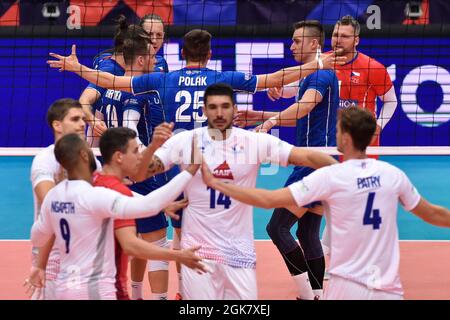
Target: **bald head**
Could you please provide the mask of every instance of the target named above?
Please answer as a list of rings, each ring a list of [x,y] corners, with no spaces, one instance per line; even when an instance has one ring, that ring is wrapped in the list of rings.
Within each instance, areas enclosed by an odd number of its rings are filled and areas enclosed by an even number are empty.
[[[56,142],[54,151],[57,161],[69,172],[80,166],[82,162],[86,162],[91,173],[95,171],[96,167],[95,159],[93,154],[87,143],[76,134],[72,133],[64,136]]]

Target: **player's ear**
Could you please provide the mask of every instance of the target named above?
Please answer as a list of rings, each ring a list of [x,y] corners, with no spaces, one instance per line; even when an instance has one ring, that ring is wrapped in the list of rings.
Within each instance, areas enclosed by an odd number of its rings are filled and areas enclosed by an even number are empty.
[[[62,122],[58,120],[54,120],[52,123],[52,128],[55,133],[62,133]]]
[[[355,42],[354,46],[356,47],[359,43],[360,40],[359,35],[356,35],[355,38]]]
[[[116,163],[122,164],[123,160],[123,154],[119,151],[115,151],[112,157],[113,162],[112,160],[112,163],[118,162]]]

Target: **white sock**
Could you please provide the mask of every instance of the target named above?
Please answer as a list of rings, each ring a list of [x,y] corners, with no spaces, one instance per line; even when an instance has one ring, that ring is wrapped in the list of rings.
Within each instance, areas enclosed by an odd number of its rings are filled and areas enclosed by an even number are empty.
[[[317,296],[318,300],[322,300],[323,298],[323,289],[316,289],[312,290],[315,296],[315,299]]]
[[[152,293],[152,296],[153,300],[168,300],[167,292],[163,292],[165,293]]]
[[[298,291],[298,297],[302,300],[314,300],[315,295],[314,294],[309,280],[308,273],[309,272],[305,272],[298,275],[294,276],[293,277],[295,283],[296,283]]]
[[[143,282],[141,282],[131,281],[131,289],[132,287],[131,294],[131,300],[143,299],[143,295],[142,290]]]

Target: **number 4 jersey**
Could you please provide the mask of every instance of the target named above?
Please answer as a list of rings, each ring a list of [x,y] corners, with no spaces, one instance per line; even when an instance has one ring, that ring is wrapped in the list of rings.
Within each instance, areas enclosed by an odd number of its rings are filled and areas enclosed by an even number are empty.
[[[292,194],[298,205],[302,206],[315,200],[320,200],[324,202],[327,225],[330,229],[331,249],[329,273],[340,277],[366,285],[370,288],[387,291],[398,294],[403,294],[399,276],[399,247],[397,223],[397,207],[399,201],[408,212],[415,208],[420,200],[420,196],[404,172],[385,162],[372,159],[355,159],[317,170],[302,180],[289,186]]]
[[[181,245],[183,249],[196,245],[202,245],[201,249],[197,253],[200,257],[238,268],[255,268],[256,258],[254,246],[253,223],[253,210],[252,206],[241,203],[205,185],[198,171],[185,190],[185,196],[190,202],[183,212]],[[223,181],[250,188],[255,186],[259,168],[261,163],[266,162],[276,163],[286,166],[288,162],[288,158],[293,146],[268,134],[252,132],[237,128],[233,128],[227,140],[213,140],[208,132],[207,127],[202,127],[194,130],[178,133],[168,140],[155,154],[163,163],[166,168],[178,163],[183,170],[190,159],[192,139],[194,132],[197,136],[198,144],[211,171],[215,176]]]

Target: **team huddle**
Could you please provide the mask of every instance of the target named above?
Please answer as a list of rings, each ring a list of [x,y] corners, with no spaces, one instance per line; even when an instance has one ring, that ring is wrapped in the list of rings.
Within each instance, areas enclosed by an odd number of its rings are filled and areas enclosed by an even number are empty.
[[[128,25],[122,16],[119,20],[113,48],[95,56],[93,69],[79,63],[74,45],[70,57],[51,53],[50,67],[75,73],[90,83],[78,100],[60,98],[47,111],[47,119],[56,141],[35,157],[31,171],[35,208],[35,222],[32,227],[33,267],[26,284],[35,299],[143,299],[142,284],[147,269],[153,299],[167,300],[169,260],[177,262],[178,284],[176,299],[194,300],[257,299],[256,259],[253,230],[253,206],[275,209],[266,230],[280,253],[296,286],[298,299],[402,299],[403,292],[399,276],[399,245],[396,219],[398,204],[431,224],[450,228],[450,213],[448,209],[428,203],[417,191],[403,172],[389,164],[366,156],[367,145],[379,145],[379,134],[393,114],[397,104],[394,88],[385,66],[356,50],[360,29],[358,22],[349,15],[336,22],[332,37],[332,52],[321,53],[326,35],[319,21],[308,20],[295,23],[291,50],[298,65],[263,75],[248,75],[235,71],[217,72],[206,67],[211,57],[211,33],[198,29],[190,30],[183,38],[182,54],[185,68],[169,72],[165,59],[157,54],[164,40],[164,24],[158,15],[148,15],[137,25]],[[234,99],[235,91],[255,92],[267,89],[271,100],[296,96],[295,104],[276,112],[237,110]],[[295,167],[281,190],[255,189],[260,164],[269,163]],[[273,126],[296,126],[296,142],[294,146],[268,133]],[[336,146],[343,155],[341,164],[332,156],[306,148]],[[324,292],[325,254],[330,254],[328,286]],[[168,215],[175,230],[171,248],[167,239]],[[95,158],[90,147],[99,146],[103,164]],[[319,231],[323,214],[327,225],[322,242]],[[127,277],[129,260],[131,265],[131,296]],[[289,232],[296,222],[298,242]],[[379,113],[376,109],[376,99],[384,103]],[[258,125],[254,130],[244,130],[249,125]]]

